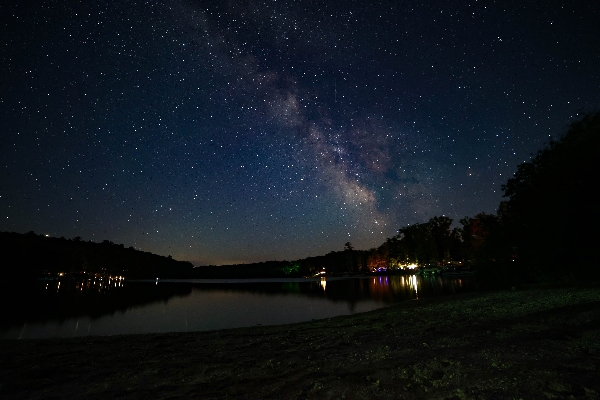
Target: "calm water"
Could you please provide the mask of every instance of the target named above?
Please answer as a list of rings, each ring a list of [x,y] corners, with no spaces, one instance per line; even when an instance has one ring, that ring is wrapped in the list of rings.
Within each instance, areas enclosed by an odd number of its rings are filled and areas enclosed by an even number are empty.
[[[4,310],[0,328],[0,338],[38,338],[190,331],[199,331],[251,326],[285,324],[369,311],[399,302],[475,290],[475,283],[473,277],[422,277],[413,275],[358,278],[334,278],[283,280],[184,280],[136,281],[104,280],[78,282],[73,280],[39,282],[35,287],[19,288],[14,285],[0,290]]]

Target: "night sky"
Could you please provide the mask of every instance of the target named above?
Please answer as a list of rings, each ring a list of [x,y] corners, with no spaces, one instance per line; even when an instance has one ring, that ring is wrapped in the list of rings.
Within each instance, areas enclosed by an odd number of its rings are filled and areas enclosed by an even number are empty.
[[[3,1],[0,6],[0,231],[29,232],[96,241],[107,240],[200,265],[298,259],[342,249],[348,240],[359,250],[378,246],[401,227],[443,214],[455,219],[495,210],[502,199],[501,185],[544,144],[562,134],[578,113],[600,109],[600,4],[596,1],[320,1],[226,1],[172,0],[137,2],[126,0],[110,2],[69,1]]]

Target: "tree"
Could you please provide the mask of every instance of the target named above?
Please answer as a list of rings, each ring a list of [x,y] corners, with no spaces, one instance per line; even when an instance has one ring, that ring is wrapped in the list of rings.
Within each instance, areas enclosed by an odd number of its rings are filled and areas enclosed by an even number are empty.
[[[450,261],[451,232],[450,229],[453,221],[451,218],[444,216],[439,217],[435,216],[428,221],[431,230],[431,234],[435,243],[437,251],[437,260],[441,262]]]
[[[370,249],[368,257],[368,270],[375,272],[381,270],[386,270],[389,266],[387,258],[387,254],[385,246],[382,245],[378,248],[374,248]]]
[[[405,262],[419,264],[428,264],[437,261],[438,253],[434,238],[432,232],[431,225],[427,223],[421,223],[417,224],[411,225],[399,229],[399,237],[402,244],[402,251],[406,257]]]
[[[568,131],[558,141],[552,141],[530,161],[520,164],[513,177],[501,188],[508,199],[502,207],[502,217],[525,270],[541,280],[556,279],[568,273],[598,275],[598,269],[593,267],[598,255],[595,249],[599,240],[600,212],[596,190],[600,168],[600,112],[587,115],[572,123]]]
[[[493,241],[499,239],[500,222],[498,216],[492,214],[480,213],[473,217],[466,217],[460,220],[462,227],[460,231],[463,245],[463,252],[466,260],[476,261],[484,261],[495,260],[499,255]]]

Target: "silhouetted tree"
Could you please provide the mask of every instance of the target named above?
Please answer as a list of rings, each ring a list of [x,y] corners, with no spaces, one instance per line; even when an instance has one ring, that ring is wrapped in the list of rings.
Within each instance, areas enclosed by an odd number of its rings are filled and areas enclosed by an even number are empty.
[[[79,240],[66,240],[62,238],[47,237],[30,232],[24,235],[16,233],[0,232],[0,251],[14,262],[2,264],[0,279],[11,278],[34,278],[41,275],[55,275],[60,272],[74,274],[83,272],[90,273],[100,273],[116,275],[125,275],[129,277],[174,277],[183,278],[191,276],[193,265],[188,262],[183,262],[149,253],[126,248],[122,245],[117,245],[107,240],[100,243],[86,242]]]
[[[600,168],[600,112],[595,112],[572,123],[568,131],[557,141],[552,141],[530,161],[519,165],[516,173],[502,188],[508,200],[501,208],[502,217],[513,240],[521,266],[538,280],[557,279],[566,275],[591,274],[598,275],[596,250],[599,238],[600,209],[598,205],[597,185]]]
[[[500,221],[497,215],[484,213],[480,213],[473,217],[465,217],[459,221],[463,227],[460,229],[463,245],[463,251],[466,260],[473,261],[489,261],[504,258],[500,247],[500,243],[502,236]]]
[[[437,251],[437,261],[442,262],[450,261],[451,232],[450,229],[453,221],[451,218],[444,216],[435,216],[428,221],[428,225],[430,226],[431,232]]]
[[[427,223],[420,223],[408,226],[399,229],[399,238],[402,245],[401,250],[405,258],[405,262],[414,263],[421,265],[432,263],[438,261],[438,250],[432,232],[431,225]]]

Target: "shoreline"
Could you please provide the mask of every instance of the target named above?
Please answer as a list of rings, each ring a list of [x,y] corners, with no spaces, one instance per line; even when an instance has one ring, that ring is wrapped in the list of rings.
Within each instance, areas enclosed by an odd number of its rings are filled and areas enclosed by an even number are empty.
[[[52,339],[0,339],[0,397],[7,399],[58,397],[62,398],[117,397],[127,398],[152,397],[313,399],[332,398],[362,399],[375,398],[566,398],[597,398],[600,394],[600,287],[593,285],[585,287],[547,288],[538,287],[512,291],[478,292],[407,302],[364,313],[286,325],[262,326],[214,331]]]

